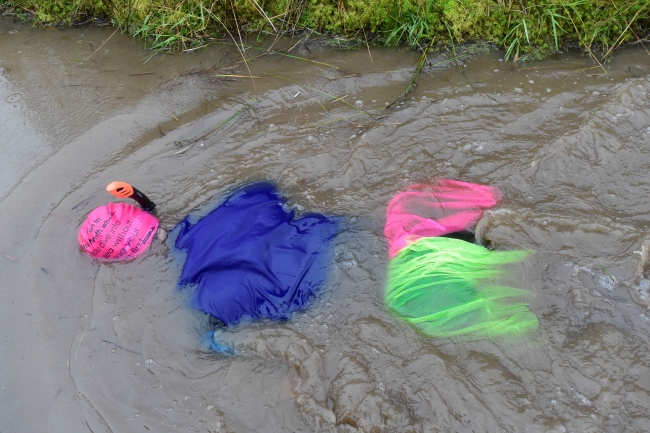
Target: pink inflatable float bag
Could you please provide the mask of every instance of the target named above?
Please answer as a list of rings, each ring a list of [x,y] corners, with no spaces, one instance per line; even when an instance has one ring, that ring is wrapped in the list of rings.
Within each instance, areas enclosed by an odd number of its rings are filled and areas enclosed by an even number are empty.
[[[111,261],[132,259],[144,253],[151,243],[159,224],[158,219],[149,213],[135,206],[125,203],[110,203],[107,205],[98,207],[91,212],[81,226],[78,236],[78,242],[84,251],[94,258]],[[131,197],[140,203],[143,200],[127,195],[124,197]],[[112,183],[107,190],[112,193],[111,188]],[[151,209],[156,206],[151,203]],[[140,193],[133,188],[135,192]]]

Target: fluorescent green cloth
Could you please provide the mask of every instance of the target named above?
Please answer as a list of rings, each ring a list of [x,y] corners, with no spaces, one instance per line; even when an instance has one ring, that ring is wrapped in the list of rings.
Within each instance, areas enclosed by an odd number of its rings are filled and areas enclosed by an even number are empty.
[[[457,239],[441,237],[429,237],[420,239],[404,248],[390,263],[386,291],[386,305],[429,336],[446,337],[461,335],[478,339],[507,335],[514,336],[526,333],[537,328],[538,320],[524,302],[529,293],[523,289],[491,284],[495,278],[504,275],[499,265],[520,261],[529,255],[531,251],[492,251],[480,246]]]

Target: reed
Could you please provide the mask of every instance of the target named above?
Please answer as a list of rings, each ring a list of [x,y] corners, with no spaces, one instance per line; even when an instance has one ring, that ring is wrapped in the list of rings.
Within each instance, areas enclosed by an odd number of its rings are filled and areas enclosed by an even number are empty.
[[[477,41],[489,42],[504,48],[507,59],[521,61],[544,57],[576,46],[600,62],[606,61],[616,49],[629,44],[644,43],[650,32],[650,0],[339,0],[13,0],[0,3],[3,13],[34,21],[42,26],[91,22],[97,19],[107,19],[120,29],[144,40],[149,48],[156,50],[182,49],[192,50],[228,35],[242,48],[244,33],[288,35],[309,31],[309,35],[327,36],[335,46],[366,48],[369,44],[408,45],[421,50],[430,45],[452,47],[456,44]]]

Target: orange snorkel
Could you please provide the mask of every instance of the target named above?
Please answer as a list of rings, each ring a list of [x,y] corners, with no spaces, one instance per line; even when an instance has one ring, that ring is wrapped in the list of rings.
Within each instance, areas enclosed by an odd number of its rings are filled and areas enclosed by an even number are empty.
[[[144,211],[150,212],[154,210],[156,206],[150,199],[141,192],[126,182],[114,181],[109,184],[106,188],[107,191],[116,197],[121,198],[130,198],[136,201],[141,206]]]

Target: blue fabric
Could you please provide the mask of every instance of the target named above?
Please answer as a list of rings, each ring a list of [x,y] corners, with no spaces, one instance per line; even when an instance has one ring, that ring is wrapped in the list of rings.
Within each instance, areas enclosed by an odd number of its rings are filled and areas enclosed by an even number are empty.
[[[339,219],[316,214],[307,214],[296,220],[293,211],[285,211],[283,205],[285,200],[278,195],[274,186],[268,183],[257,183],[237,190],[214,210],[193,225],[186,218],[178,224],[180,230],[175,243],[176,248],[187,250],[188,253],[179,284],[198,284],[192,302],[194,307],[216,317],[227,325],[238,323],[242,319],[257,319],[288,320],[293,312],[306,308],[321,285],[325,282],[331,260],[332,241],[337,231]]]
[[[226,343],[222,342],[215,338],[215,332],[211,331],[203,335],[201,341],[201,345],[203,349],[207,351],[219,353],[219,354],[232,356],[236,355],[235,350]]]

